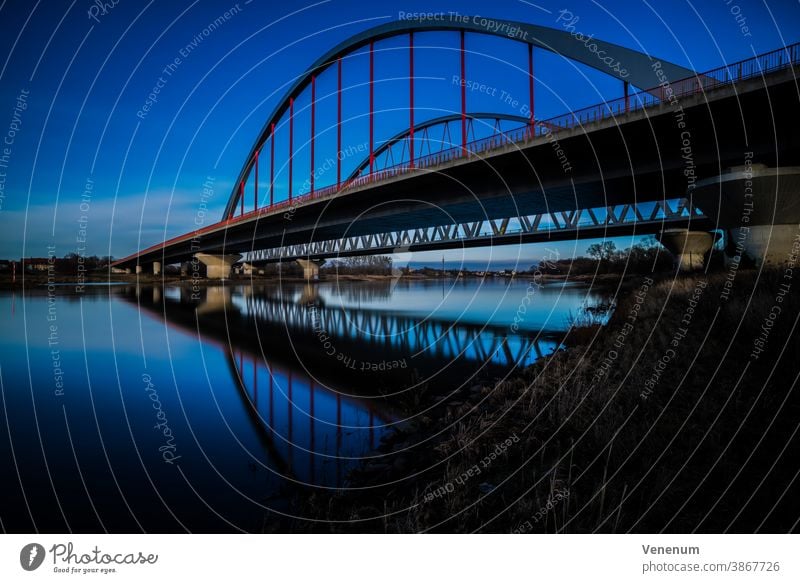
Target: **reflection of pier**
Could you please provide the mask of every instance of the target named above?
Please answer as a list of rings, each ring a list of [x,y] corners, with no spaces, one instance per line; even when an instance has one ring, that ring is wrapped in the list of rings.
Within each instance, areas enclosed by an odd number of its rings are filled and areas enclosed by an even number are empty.
[[[460,322],[451,322],[365,309],[298,302],[246,293],[233,295],[232,301],[244,315],[253,317],[258,321],[283,326],[291,332],[300,332],[327,336],[337,340],[354,340],[380,349],[384,359],[390,354],[423,355],[448,362],[460,358],[506,367],[525,365],[551,352],[559,343],[554,335],[512,335],[507,327],[483,326]],[[305,291],[301,299],[308,295]]]

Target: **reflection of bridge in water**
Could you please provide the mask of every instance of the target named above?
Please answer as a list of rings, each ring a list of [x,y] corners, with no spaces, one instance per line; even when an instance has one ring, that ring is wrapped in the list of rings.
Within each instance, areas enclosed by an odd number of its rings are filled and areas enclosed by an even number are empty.
[[[267,362],[257,355],[233,347],[228,353],[228,365],[234,383],[260,440],[281,474],[302,483],[331,486],[340,486],[346,473],[359,459],[375,449],[378,439],[392,422],[392,417],[378,407],[374,401],[346,396],[321,384],[308,375],[289,368]]]
[[[397,417],[391,411],[392,393],[406,389],[417,390],[422,379],[442,394],[456,389],[462,384],[502,375],[512,367],[525,365],[557,348],[560,334],[511,334],[508,327],[441,320],[328,303],[319,295],[317,286],[212,286],[193,294],[188,287],[132,287],[119,290],[126,300],[139,306],[141,310],[204,343],[213,345],[225,355],[229,376],[253,431],[276,473],[296,481],[335,487],[359,458],[369,454]],[[382,288],[359,290],[364,299],[382,296]]]
[[[210,344],[224,354],[228,378],[254,435],[277,475],[301,482],[336,487],[361,457],[368,456],[397,417],[393,412],[392,399],[403,399],[425,386],[440,395],[503,375],[514,367],[526,365],[558,348],[563,332],[537,333],[511,333],[508,326],[476,324],[346,304],[388,300],[387,289],[379,285],[343,290],[334,300],[317,286],[292,284],[279,286],[212,286],[192,292],[190,287],[133,286],[118,290],[124,298],[145,312],[205,344]]]
[[[550,353],[559,346],[559,335],[554,333],[512,334],[508,326],[480,325],[459,321],[454,322],[377,310],[338,306],[327,306],[306,286],[300,296],[292,299],[253,294],[248,287],[240,294],[234,293],[232,301],[241,313],[258,321],[283,326],[291,333],[313,334],[317,340],[317,349],[332,357],[338,357],[342,352],[336,345],[337,340],[354,340],[380,350],[382,358],[367,363],[375,364],[427,357],[442,362],[450,362],[458,358],[506,368],[525,366]]]
[[[200,303],[181,301],[181,296],[186,297],[185,288],[172,288],[132,286],[116,289],[124,299],[139,306],[142,312],[167,323],[172,327],[224,353],[231,380],[256,438],[266,454],[267,464],[277,475],[277,484],[283,484],[286,479],[302,484],[332,487],[340,487],[348,471],[356,465],[359,459],[370,454],[395,419],[381,400],[352,396],[336,390],[295,366],[270,357],[269,350],[262,351],[243,334],[236,311],[231,309],[230,288],[209,288],[200,294],[209,299]],[[222,382],[215,368],[210,375],[215,391]],[[220,333],[226,322],[231,324],[231,334]]]

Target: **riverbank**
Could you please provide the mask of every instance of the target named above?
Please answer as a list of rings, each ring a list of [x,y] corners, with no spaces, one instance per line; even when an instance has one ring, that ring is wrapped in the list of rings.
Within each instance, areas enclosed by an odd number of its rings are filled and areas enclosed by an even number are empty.
[[[86,275],[79,283],[76,278],[56,273],[55,283],[64,289],[61,293],[68,293],[69,288],[78,288],[83,285],[95,286],[106,285],[134,284],[215,287],[222,284],[223,280],[201,278],[197,279],[168,274],[155,275],[151,274],[120,274],[92,273]],[[344,282],[375,282],[405,280],[429,280],[436,281],[443,277],[412,273],[399,275],[387,274],[321,274],[318,281],[323,282],[339,281]],[[46,272],[18,275],[13,280],[11,274],[0,274],[0,290],[29,289],[47,286],[50,282]],[[281,283],[308,283],[302,276],[248,275],[234,275],[230,279],[224,280],[224,285],[271,285]],[[618,274],[546,275],[541,276],[541,281],[546,282],[566,281],[606,286],[618,283],[622,277]],[[467,279],[490,280],[495,278],[468,274],[458,279]],[[527,275],[521,274],[516,279],[524,279]],[[445,276],[446,280],[453,276]]]
[[[741,272],[731,288],[724,273],[657,280],[641,277],[628,280],[606,327],[593,326],[572,330],[564,343],[570,347],[489,386],[474,385],[444,400],[430,389],[407,400],[406,413],[414,416],[382,443],[378,456],[350,474],[349,490],[333,492],[314,491],[296,498],[293,513],[310,520],[291,520],[271,515],[265,518],[266,530],[334,532],[724,532],[786,532],[796,527],[796,512],[787,512],[797,495],[796,468],[791,452],[800,406],[794,384],[800,373],[800,341],[794,329],[800,310],[799,283],[787,290],[784,272]]]
[[[57,274],[54,280],[57,285],[66,289],[79,287],[83,285],[95,286],[108,285],[132,284],[186,286],[215,287],[223,284],[228,285],[266,285],[282,283],[307,283],[303,277],[252,276],[234,275],[229,279],[225,280],[200,278],[196,279],[167,274],[158,275],[148,274],[88,274],[80,284],[74,277]],[[50,282],[46,273],[25,274],[24,278],[18,275],[13,281],[10,274],[0,274],[0,289],[28,289],[47,286]],[[341,275],[337,277],[332,275],[322,275],[318,281],[385,281],[397,279],[395,275],[366,275]],[[403,279],[429,279],[423,276],[404,275]]]

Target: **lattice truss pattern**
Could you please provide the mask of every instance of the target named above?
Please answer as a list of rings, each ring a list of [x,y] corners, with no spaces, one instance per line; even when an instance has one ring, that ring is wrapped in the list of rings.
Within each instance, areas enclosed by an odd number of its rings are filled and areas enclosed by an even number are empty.
[[[404,230],[378,234],[361,235],[332,240],[315,241],[261,250],[254,250],[245,254],[244,261],[250,263],[283,261],[301,258],[334,258],[338,256],[419,251],[449,243],[481,241],[490,246],[498,238],[541,235],[542,240],[562,240],[580,237],[582,231],[593,230],[612,238],[621,227],[629,231],[632,226],[640,227],[642,232],[686,225],[688,221],[706,219],[705,215],[683,198],[648,203],[626,204],[590,209],[580,209],[470,222]]]
[[[291,331],[311,334],[320,331],[334,339],[344,339],[358,337],[360,341],[416,354],[421,353],[449,360],[460,358],[506,366],[532,361],[552,352],[560,344],[555,336],[545,334],[531,335],[508,335],[507,327],[500,331],[497,326],[480,326],[462,322],[444,322],[431,318],[418,318],[372,310],[345,310],[335,306],[316,305],[311,309],[304,303],[273,300],[260,296],[245,295],[234,299],[243,313],[259,321],[284,326]]]

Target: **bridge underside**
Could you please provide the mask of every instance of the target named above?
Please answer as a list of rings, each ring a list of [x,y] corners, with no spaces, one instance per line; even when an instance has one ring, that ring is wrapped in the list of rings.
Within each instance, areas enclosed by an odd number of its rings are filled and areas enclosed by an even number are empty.
[[[800,137],[791,124],[780,122],[796,118],[797,94],[793,67],[779,72],[680,99],[680,109],[668,103],[496,148],[486,153],[352,187],[325,198],[305,200],[230,220],[195,237],[190,234],[116,263],[127,268],[139,262],[180,262],[200,251],[210,253],[246,253],[369,236],[382,236],[431,228],[588,209],[681,198],[695,179],[718,175],[727,167],[741,166],[750,152],[754,161],[771,165],[800,164]],[[522,232],[511,235],[499,233],[482,240],[447,237],[429,244],[428,249],[552,240],[552,233]],[[571,237],[617,236],[633,232],[632,224],[571,230]],[[653,232],[663,226],[663,221],[641,223],[635,233]],[[372,252],[382,252],[398,246],[393,243],[375,248]],[[322,248],[312,256],[328,256]]]
[[[245,254],[246,262],[252,264],[280,262],[301,259],[325,259],[363,255],[387,254],[461,248],[468,248],[550,242],[594,238],[604,238],[656,234],[666,229],[680,229],[707,230],[715,227],[700,211],[691,206],[687,199],[640,205],[623,205],[598,209],[586,209],[477,221],[426,228],[419,228],[380,234],[358,235],[253,251]]]

